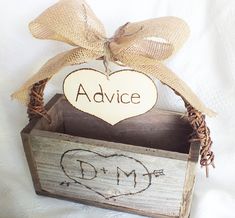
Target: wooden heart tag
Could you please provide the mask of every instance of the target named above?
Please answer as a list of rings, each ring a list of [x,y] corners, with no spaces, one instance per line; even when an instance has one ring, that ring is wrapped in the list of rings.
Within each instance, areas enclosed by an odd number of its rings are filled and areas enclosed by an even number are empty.
[[[142,114],[150,110],[155,104],[157,100],[157,90],[153,81],[145,74],[131,70],[121,70],[110,74],[109,78],[104,74],[98,71],[91,69],[82,69],[73,72],[65,78],[63,86],[64,93],[67,99],[75,108],[100,118],[113,125],[127,118]]]

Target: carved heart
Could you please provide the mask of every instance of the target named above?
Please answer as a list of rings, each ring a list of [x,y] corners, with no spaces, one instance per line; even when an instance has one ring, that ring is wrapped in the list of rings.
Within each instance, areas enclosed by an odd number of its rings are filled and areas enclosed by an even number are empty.
[[[157,98],[157,91],[154,82],[146,75],[142,73],[131,70],[123,70],[112,73],[109,77],[100,72],[90,69],[82,69],[73,72],[65,78],[63,87],[66,98],[74,107],[82,111],[96,116],[113,125],[124,119],[142,114],[148,111],[155,105]]]
[[[134,195],[143,192],[149,188],[151,184],[151,174],[148,170],[146,166],[140,161],[132,157],[127,156],[123,154],[119,154],[103,155],[89,150],[81,149],[73,149],[64,152],[61,157],[60,165],[64,173],[70,180],[70,181],[76,185],[81,185],[90,190],[103,197],[107,200],[113,198],[126,195]]]

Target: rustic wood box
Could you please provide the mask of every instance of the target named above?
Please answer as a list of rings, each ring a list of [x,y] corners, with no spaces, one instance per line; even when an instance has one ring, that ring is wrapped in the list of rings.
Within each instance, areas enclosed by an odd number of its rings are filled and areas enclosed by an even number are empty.
[[[164,111],[153,109],[145,114],[125,120],[113,126],[95,117],[79,111],[72,107],[63,96],[56,94],[46,106],[48,113],[52,119],[50,125],[45,118],[34,119],[23,129],[21,134],[25,151],[35,188],[37,194],[75,201],[87,204],[154,217],[164,218],[189,217],[195,177],[195,168],[199,153],[199,144],[195,142],[189,143],[189,135],[193,131],[186,118],[179,113]]]

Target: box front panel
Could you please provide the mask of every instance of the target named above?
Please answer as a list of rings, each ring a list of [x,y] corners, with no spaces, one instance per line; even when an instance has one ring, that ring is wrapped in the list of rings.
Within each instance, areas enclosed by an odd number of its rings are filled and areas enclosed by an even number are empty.
[[[32,150],[36,165],[42,190],[57,195],[77,200],[87,200],[104,204],[105,207],[112,206],[116,206],[124,209],[143,214],[162,214],[170,216],[178,216],[182,199],[187,161],[161,157],[144,154],[134,153],[134,146],[132,151],[121,150],[121,145],[117,143],[117,148],[110,148],[106,146],[97,146],[82,142],[82,143],[63,140],[56,138],[50,138],[34,135],[31,136]]]

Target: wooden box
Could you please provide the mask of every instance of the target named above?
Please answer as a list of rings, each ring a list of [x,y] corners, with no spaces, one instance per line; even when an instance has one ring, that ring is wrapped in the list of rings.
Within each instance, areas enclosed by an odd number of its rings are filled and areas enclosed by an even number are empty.
[[[63,96],[58,94],[45,106],[52,119],[50,125],[45,118],[39,118],[30,122],[23,130],[21,134],[35,189],[37,194],[75,201],[86,204],[154,217],[164,218],[189,217],[190,207],[192,198],[195,175],[195,168],[199,153],[199,144],[194,142],[190,144],[188,139],[192,130],[187,120],[182,114],[172,112],[153,109],[145,114],[125,120],[113,126],[95,117],[79,111],[72,107]]]

